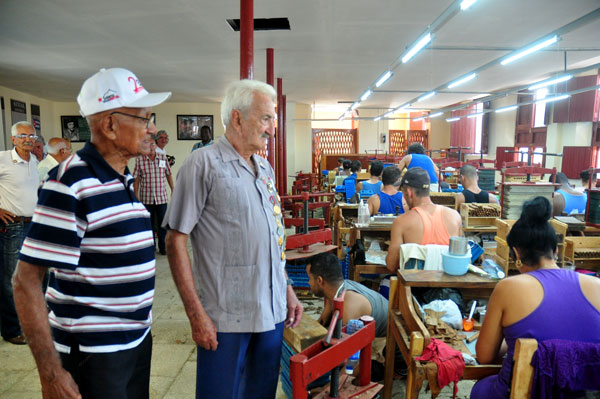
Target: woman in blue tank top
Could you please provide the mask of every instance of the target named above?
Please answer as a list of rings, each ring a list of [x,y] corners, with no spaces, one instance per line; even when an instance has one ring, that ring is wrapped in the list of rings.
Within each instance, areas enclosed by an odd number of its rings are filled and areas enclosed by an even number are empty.
[[[401,171],[405,168],[409,169],[415,167],[420,167],[428,172],[430,179],[430,184],[437,185],[439,181],[438,178],[438,169],[430,158],[425,153],[425,149],[420,143],[412,143],[407,150],[407,154],[400,162],[398,166]],[[431,191],[437,191],[436,189]]]
[[[559,268],[554,261],[557,247],[557,241],[555,232],[548,222],[552,209],[550,202],[545,197],[538,197],[524,204],[522,215],[512,228],[507,238],[508,245],[514,250],[516,257],[516,267],[522,274],[504,279],[497,284],[491,296],[476,348],[476,355],[479,363],[492,363],[502,356],[500,352],[502,340],[506,340],[507,354],[503,361],[501,370],[498,375],[487,377],[477,382],[471,392],[471,398],[509,398],[515,341],[519,338],[534,338],[539,341],[558,339],[588,343],[600,343],[600,279]]]

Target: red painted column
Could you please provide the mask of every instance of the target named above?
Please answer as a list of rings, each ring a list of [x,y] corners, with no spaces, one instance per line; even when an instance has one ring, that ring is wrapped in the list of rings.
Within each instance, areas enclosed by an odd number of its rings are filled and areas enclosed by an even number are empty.
[[[253,79],[253,33],[254,29],[253,6],[253,0],[240,0],[240,79]]]
[[[287,168],[287,151],[286,128],[286,95],[282,95],[282,136],[282,147],[283,169],[282,173],[283,179],[283,192],[287,194],[287,183],[288,179]]]
[[[274,87],[274,48],[267,48],[266,57],[267,70],[266,77],[266,82],[270,85]],[[268,161],[273,168],[275,168],[275,138],[269,138],[267,142],[267,153]]]
[[[282,88],[282,78],[277,78],[277,131],[276,135],[277,149],[277,158],[276,156],[277,164],[276,170],[277,182],[277,189],[280,194],[286,194],[283,190],[283,138],[282,129],[283,123]]]

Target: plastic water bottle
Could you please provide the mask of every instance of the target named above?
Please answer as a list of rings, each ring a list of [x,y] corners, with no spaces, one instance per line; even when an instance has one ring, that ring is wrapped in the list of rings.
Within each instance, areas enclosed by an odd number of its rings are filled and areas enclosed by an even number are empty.
[[[346,332],[349,336],[355,332],[364,327],[364,323],[361,320],[357,319],[353,319],[349,320],[347,325],[346,328]]]
[[[370,221],[370,214],[368,204],[364,203],[363,199],[362,201],[361,199],[358,210],[358,224],[363,225],[368,225]]]
[[[350,358],[348,358],[345,369],[346,374],[351,375],[353,374],[354,370],[354,369],[357,365],[359,361],[359,356],[360,352],[355,352],[357,353],[352,354]]]
[[[364,323],[360,320],[356,319],[350,319],[346,327],[346,333],[350,335],[357,331],[363,327],[364,327]],[[346,374],[353,374],[354,369],[358,363],[360,355],[360,350],[351,356],[348,360],[346,364]]]
[[[505,274],[502,268],[494,261],[491,259],[487,258],[483,261],[482,265],[482,269],[492,276],[494,278],[496,278],[501,279],[505,277]]]

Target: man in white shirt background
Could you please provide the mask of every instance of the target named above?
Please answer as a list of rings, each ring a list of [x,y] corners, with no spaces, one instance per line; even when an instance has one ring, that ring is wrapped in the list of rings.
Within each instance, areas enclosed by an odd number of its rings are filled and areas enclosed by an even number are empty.
[[[12,150],[0,152],[0,298],[0,331],[4,340],[17,345],[23,345],[27,343],[20,326],[14,303],[11,279],[17,264],[18,254],[29,226],[37,200],[37,191],[39,183],[39,177],[37,171],[38,162],[32,151],[37,137],[34,127],[28,122],[21,121],[14,124],[11,130],[11,140],[14,146]]]

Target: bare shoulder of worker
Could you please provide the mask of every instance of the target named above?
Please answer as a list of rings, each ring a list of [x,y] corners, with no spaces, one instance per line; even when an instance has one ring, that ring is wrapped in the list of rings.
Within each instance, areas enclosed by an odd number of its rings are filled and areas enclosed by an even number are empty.
[[[414,217],[416,213],[410,211],[396,217],[392,225],[390,237],[392,245],[397,245],[398,247],[405,242],[405,236],[407,231],[410,227],[415,221]]]
[[[399,162],[398,167],[401,171],[405,168],[408,168],[408,166],[410,163],[411,159],[411,155],[407,155]]]
[[[344,324],[347,324],[348,320],[353,319],[358,319],[364,315],[372,315],[372,310],[369,301],[365,297],[358,293],[353,291],[347,291],[344,300]]]
[[[460,214],[455,210],[444,206],[444,219],[446,223],[447,227],[449,227],[448,232],[451,235],[462,235],[462,220]]]
[[[378,212],[380,205],[380,199],[378,195],[376,194],[377,195],[372,195],[367,201],[367,202],[369,209],[370,215],[372,216]]]
[[[494,194],[490,193],[488,193],[489,197],[489,203],[494,204],[499,204],[499,202],[497,198]]]

